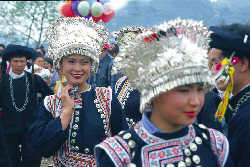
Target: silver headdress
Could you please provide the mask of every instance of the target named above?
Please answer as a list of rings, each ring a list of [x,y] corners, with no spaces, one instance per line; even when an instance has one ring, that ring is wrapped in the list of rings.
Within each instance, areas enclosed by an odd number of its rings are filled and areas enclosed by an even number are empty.
[[[152,99],[160,94],[179,86],[195,83],[203,83],[208,86],[212,86],[212,81],[207,64],[207,51],[209,40],[209,35],[210,33],[206,27],[199,21],[177,19],[172,21],[166,22],[147,31],[137,36],[135,40],[130,42],[120,50],[120,52],[115,60],[114,68],[119,69],[127,75],[131,84],[137,88],[141,93],[141,104],[140,109],[142,113],[149,103],[150,104]]]
[[[47,33],[48,43],[48,56],[53,58],[55,66],[59,68],[59,64],[63,57],[73,54],[78,54],[90,57],[92,61],[91,71],[95,73],[98,66],[99,61],[99,57],[105,44],[108,43],[108,37],[109,35],[102,25],[97,24],[90,20],[80,17],[61,17],[51,24],[49,28]]]
[[[117,42],[119,47],[121,47],[121,45],[125,45],[126,44],[130,41],[134,39],[135,39],[138,34],[143,32],[145,29],[145,28],[137,26],[127,26],[129,27],[125,27],[120,30],[113,33],[113,34],[115,37],[116,42]]]

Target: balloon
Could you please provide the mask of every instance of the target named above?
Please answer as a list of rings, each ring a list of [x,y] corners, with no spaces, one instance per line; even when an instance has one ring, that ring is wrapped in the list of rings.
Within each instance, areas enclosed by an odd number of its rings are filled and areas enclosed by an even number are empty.
[[[57,7],[57,9],[61,16],[62,14],[63,16],[62,11],[62,5],[63,7],[64,3],[59,3]]]
[[[91,12],[89,12],[87,16],[83,16],[88,19],[91,17]]]
[[[102,16],[98,17],[96,17],[92,15],[92,17],[93,21],[97,23],[98,22],[102,19]]]
[[[66,4],[70,4],[72,0],[66,0],[65,4],[66,2]]]
[[[91,7],[91,14],[95,17],[100,17],[101,16],[103,12],[103,8],[102,4],[98,2],[94,2]]]
[[[111,14],[107,15],[104,13],[103,13],[102,17],[102,21],[105,23],[109,22],[114,16],[115,14],[113,10]]]
[[[78,4],[81,2],[77,1],[72,1],[71,4],[72,8],[74,12],[77,16],[82,16],[78,11]]]
[[[68,17],[75,17],[76,16],[73,10],[71,5],[66,3],[62,6],[61,11],[63,16]]]
[[[105,3],[103,6],[103,14],[104,12],[107,16],[108,15],[112,13],[112,8],[111,3]]]
[[[87,16],[89,12],[89,7],[90,7],[88,2],[84,1],[81,1],[78,5],[78,12],[83,16]]]

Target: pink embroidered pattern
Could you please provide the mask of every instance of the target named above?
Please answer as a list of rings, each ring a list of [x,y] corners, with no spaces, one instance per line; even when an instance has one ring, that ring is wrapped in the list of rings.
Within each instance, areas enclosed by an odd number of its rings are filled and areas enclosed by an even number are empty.
[[[142,152],[143,154],[142,160],[143,166],[147,167],[151,167],[156,165],[159,166],[162,161],[169,163],[173,163],[179,161],[175,158],[178,157],[182,157],[183,160],[182,143],[180,142],[165,142],[163,143],[159,143],[147,145],[142,148]],[[165,163],[163,163],[162,167],[165,166]]]
[[[87,166],[92,167],[96,167],[96,163],[95,159],[93,155],[82,154],[80,153],[69,152],[64,155],[66,156],[60,157],[58,159],[58,157],[54,159],[54,164],[56,167],[61,165],[58,164],[60,164],[65,166],[69,166],[85,167]]]
[[[157,166],[164,167],[168,163],[173,163],[178,162],[183,159],[184,155],[183,154],[183,149],[188,148],[189,144],[193,142],[196,135],[195,132],[193,125],[189,125],[189,130],[187,134],[188,135],[182,136],[184,137],[169,140],[165,140],[152,135],[143,127],[141,122],[138,122],[134,128],[135,131],[138,135],[147,145],[145,145],[142,149],[142,166],[148,167]]]
[[[117,138],[120,142],[122,139],[118,139],[120,138],[118,137],[114,138],[108,138],[103,142],[100,144],[96,146],[104,149],[105,151],[113,161],[115,165],[116,166],[123,167],[123,164],[127,165],[131,162],[130,157],[128,153],[128,147],[127,145],[123,140],[122,144],[123,142],[122,146],[117,140]],[[126,151],[125,149],[126,147]]]
[[[224,135],[218,131],[217,131],[213,129],[209,129],[208,127],[208,129],[210,136],[211,142],[211,146],[213,151],[217,157],[219,164],[219,166],[224,166],[224,164],[227,158],[228,152],[228,143],[225,137],[226,136],[222,136]]]

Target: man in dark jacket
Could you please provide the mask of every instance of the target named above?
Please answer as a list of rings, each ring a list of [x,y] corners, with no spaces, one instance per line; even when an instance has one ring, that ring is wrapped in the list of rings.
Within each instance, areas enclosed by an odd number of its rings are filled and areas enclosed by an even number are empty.
[[[26,141],[26,136],[29,126],[35,121],[39,108],[39,104],[41,100],[46,96],[54,93],[43,80],[42,78],[37,75],[29,73],[24,70],[28,59],[34,55],[34,51],[30,48],[25,47],[20,45],[8,45],[6,49],[2,52],[3,59],[2,70],[3,74],[1,84],[1,97],[2,117],[4,130],[4,134],[6,139],[7,146],[10,156],[12,162],[14,167],[25,167],[29,166],[36,167],[40,167],[41,156],[35,154],[28,151],[28,145],[29,145]],[[9,61],[10,67],[10,72],[5,74],[6,68],[6,62]]]
[[[233,83],[232,97],[229,100],[229,104],[226,112],[225,119],[228,126],[228,137],[230,149],[230,153],[233,161],[236,167],[249,166],[250,162],[249,156],[250,154],[250,94],[250,41],[249,37],[250,33],[250,25],[236,24],[228,25],[214,27],[209,28],[212,32],[210,45],[211,49],[209,53],[211,56],[216,54],[225,58],[233,58],[229,65],[235,69],[233,76],[229,83]],[[217,66],[217,71],[221,71],[220,68],[221,65]]]

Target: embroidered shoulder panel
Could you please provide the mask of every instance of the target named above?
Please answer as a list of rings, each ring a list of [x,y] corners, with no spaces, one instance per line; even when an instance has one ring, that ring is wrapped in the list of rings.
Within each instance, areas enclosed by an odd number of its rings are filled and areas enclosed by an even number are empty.
[[[94,102],[96,105],[97,109],[101,116],[101,119],[103,119],[104,127],[106,136],[112,136],[111,133],[111,127],[110,123],[111,109],[112,95],[112,91],[111,87],[97,87],[95,88],[96,96],[96,100],[95,98]]]
[[[115,87],[115,93],[117,93],[119,89],[122,84],[127,78],[127,76],[124,76],[122,77],[116,82]]]
[[[228,157],[229,151],[229,144],[227,138],[220,132],[216,130],[208,128],[209,134],[210,134],[211,146],[213,151],[217,157],[218,161],[220,167],[223,167],[225,164]]]
[[[60,99],[55,95],[48,95],[50,96],[46,96],[44,100],[44,105],[47,110],[53,115],[53,118],[55,118],[61,115],[62,111],[62,104]]]
[[[121,78],[116,82],[115,89],[115,93],[117,94],[117,98],[121,105],[124,110],[126,103],[126,102],[129,97],[130,94],[134,89],[127,79],[127,77],[125,76]]]
[[[53,118],[55,118],[61,115],[61,114],[63,110],[63,105],[61,101],[57,95],[56,94],[54,95],[50,95],[45,97],[44,101],[44,105],[47,110],[53,115]],[[77,95],[75,98],[74,103],[74,107],[77,108],[82,108],[82,100],[80,95]]]
[[[99,144],[95,147],[96,153],[99,152],[96,150],[100,149],[104,151],[110,158],[114,164],[115,166],[120,167],[124,167],[131,163],[130,154],[130,150],[127,144],[121,137],[117,136],[108,138],[103,142]]]

